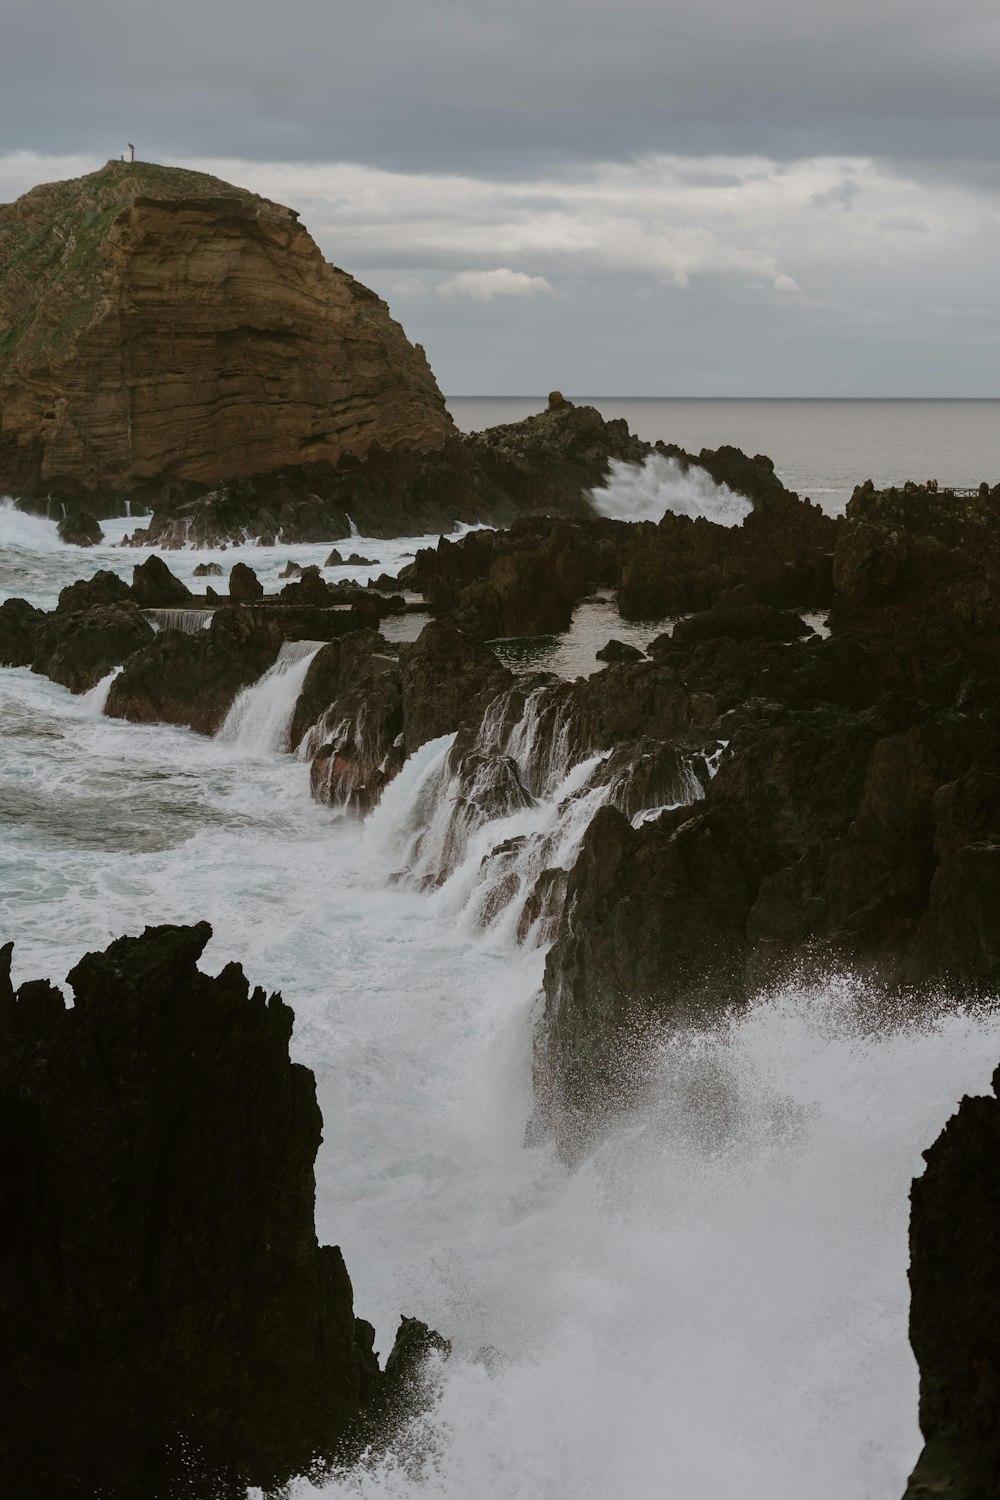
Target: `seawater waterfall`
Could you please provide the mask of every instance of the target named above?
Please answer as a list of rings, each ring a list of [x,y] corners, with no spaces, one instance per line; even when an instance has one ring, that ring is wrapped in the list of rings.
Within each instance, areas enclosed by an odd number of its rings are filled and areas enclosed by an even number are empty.
[[[238,695],[218,734],[220,742],[257,754],[289,749],[288,736],[295,705],[311,661],[320,647],[320,642],[298,641],[284,643],[275,663],[261,679]]]

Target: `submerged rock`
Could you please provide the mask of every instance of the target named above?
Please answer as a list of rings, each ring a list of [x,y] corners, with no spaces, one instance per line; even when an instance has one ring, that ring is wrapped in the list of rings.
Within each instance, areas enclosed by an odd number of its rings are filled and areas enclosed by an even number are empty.
[[[351,1284],[339,1249],[318,1246],[314,1225],[314,1164],[322,1129],[312,1073],[288,1060],[293,1014],[279,997],[250,989],[238,964],[212,978],[196,967],[212,930],[203,922],[195,927],[156,927],[83,958],[69,976],[76,1003],[68,1010],[59,991],[43,980],[10,989],[8,945],[0,974],[0,1185],[4,1209],[0,1239],[0,1489],[12,1496],[242,1495],[248,1483],[269,1490],[333,1457],[366,1405],[384,1399],[369,1326],[354,1318]]]

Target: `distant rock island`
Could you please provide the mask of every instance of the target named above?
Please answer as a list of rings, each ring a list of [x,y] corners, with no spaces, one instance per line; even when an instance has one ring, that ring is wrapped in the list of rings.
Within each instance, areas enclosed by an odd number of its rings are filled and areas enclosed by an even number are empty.
[[[102,169],[77,179],[40,186],[0,210],[0,492],[79,503],[87,495],[150,495],[176,484],[208,485],[296,465],[362,458],[374,447],[422,452],[439,449],[454,428],[422,348],[410,344],[382,299],[327,261],[294,211],[204,173],[140,162],[109,161]]]

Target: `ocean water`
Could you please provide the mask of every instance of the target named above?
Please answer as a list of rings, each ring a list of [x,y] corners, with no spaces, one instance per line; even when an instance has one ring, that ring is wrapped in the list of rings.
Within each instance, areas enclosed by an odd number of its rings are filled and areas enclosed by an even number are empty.
[[[215,934],[202,962],[212,973],[237,958],[253,982],[281,990],[296,1012],[293,1055],[315,1070],[324,1120],[316,1205],[320,1239],[343,1246],[360,1314],[373,1320],[384,1355],[400,1312],[425,1318],[453,1340],[454,1356],[436,1371],[437,1400],[399,1453],[320,1487],[323,1494],[383,1500],[896,1500],[918,1451],[916,1372],[907,1342],[907,1193],[922,1156],[964,1093],[985,1091],[1000,1054],[1000,1017],[985,1010],[895,1013],[849,976],[783,990],[660,1047],[648,1097],[571,1172],[548,1145],[526,1146],[532,1035],[546,950],[534,937],[519,947],[512,908],[497,910],[494,846],[524,833],[518,860],[570,864],[599,791],[594,764],[543,754],[533,719],[507,749],[533,770],[534,804],[512,818],[456,827],[446,768],[448,739],[421,748],[364,826],[310,800],[307,764],[287,746],[291,709],[312,647],[304,642],[243,696],[214,740],[171,726],[121,724],[101,716],[109,680],[81,698],[23,669],[0,669],[0,941],[15,939],[14,978],[63,977],[81,954],[150,923],[210,920]],[[0,510],[0,565],[5,589],[51,603],[65,581],[110,563],[128,575],[136,554],[61,548],[50,524]],[[593,601],[575,642],[554,638],[554,659],[569,673],[596,666],[581,643],[620,633],[611,601]],[[221,558],[265,565],[269,584],[290,553],[303,563],[325,549],[240,549]],[[429,539],[383,542],[353,541],[381,570]],[[184,578],[205,553],[168,557]],[[424,890],[420,876],[433,869],[444,879]],[[297,1500],[318,1492],[303,1480]]]
[[[855,486],[870,477],[878,486],[936,477],[942,486],[968,487],[1000,481],[1000,400],[841,400],[604,398],[566,393],[575,400],[595,405],[607,419],[624,418],[639,437],[651,442],[662,439],[694,452],[730,443],[749,453],[770,455],[783,482],[794,491],[811,497],[832,514],[842,510]],[[448,405],[460,429],[469,431],[516,420],[545,408],[545,397],[450,397]]]

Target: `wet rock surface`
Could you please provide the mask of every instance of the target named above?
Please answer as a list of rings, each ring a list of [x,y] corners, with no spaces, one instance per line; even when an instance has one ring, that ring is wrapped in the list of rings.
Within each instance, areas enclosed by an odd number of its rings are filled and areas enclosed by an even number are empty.
[[[119,666],[154,640],[154,630],[133,602],[95,606],[78,613],[58,611],[39,628],[32,655],[32,671],[45,675],[78,694],[91,689],[115,667]]]
[[[68,544],[83,547],[99,545],[104,539],[104,534],[96,517],[88,510],[75,510],[58,521],[57,532],[60,540]]]
[[[1000,653],[991,600],[999,543],[985,513],[992,501],[867,491],[856,493],[838,541],[830,638],[821,640],[772,605],[714,606],[651,644],[652,666],[624,669],[651,683],[656,676],[687,688],[694,706],[690,727],[650,730],[680,745],[719,745],[718,770],[697,800],[635,827],[606,809],[593,821],[570,877],[559,930],[546,964],[544,1015],[536,1037],[536,1086],[540,1114],[571,1152],[598,1113],[625,1103],[642,1085],[642,1041],[695,1018],[705,1022],[797,968],[850,966],[902,991],[942,985],[959,997],[995,993],[1000,980],[1000,830],[993,788],[1000,745]],[[627,739],[638,697],[627,707],[623,684],[607,698],[618,705],[617,737]],[[948,561],[939,560],[942,533],[947,537]]]
[[[929,1500],[938,1495],[960,1500],[983,1500],[996,1494],[1000,1469],[1000,1287],[1000,1107],[997,1096],[1000,1070],[996,1071],[991,1096],[965,1098],[934,1144],[925,1152],[926,1170],[912,1184],[910,1227],[910,1339],[920,1372],[920,1424],[925,1444],[906,1491],[905,1500]]]
[[[37,650],[39,636],[47,617],[44,611],[38,610],[23,599],[13,598],[0,603],[0,665],[18,667],[31,665]]]
[[[113,681],[105,709],[108,716],[144,723],[169,723],[183,725],[209,735],[219,730],[238,692],[257,680],[275,662],[285,635],[273,621],[255,611],[239,608],[220,608],[214,614],[209,628],[193,634],[169,628],[154,634],[147,645],[129,657],[121,674]]]
[[[5,1416],[0,1444],[0,1485],[6,1494],[64,1497],[209,1495],[236,1498],[249,1483],[271,1491],[294,1475],[324,1466],[372,1437],[363,1412],[382,1417],[418,1391],[420,1363],[442,1339],[408,1319],[385,1379],[380,1376],[370,1326],[355,1318],[350,1280],[339,1249],[318,1246],[314,1225],[314,1164],[322,1127],[312,1073],[288,1060],[293,1014],[278,996],[251,989],[238,964],[211,978],[196,967],[212,930],[204,923],[191,927],[156,927],[85,957],[69,975],[73,1007],[46,981],[9,986],[10,946],[0,952],[0,1112],[0,1391]]]

